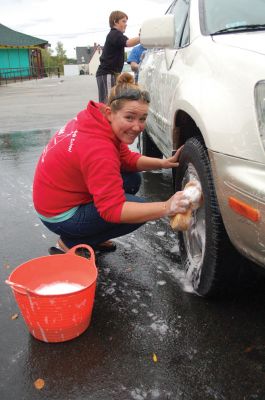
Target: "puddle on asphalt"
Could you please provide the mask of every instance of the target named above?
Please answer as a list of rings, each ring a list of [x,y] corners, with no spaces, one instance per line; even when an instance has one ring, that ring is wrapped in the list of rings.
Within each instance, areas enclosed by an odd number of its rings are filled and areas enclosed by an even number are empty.
[[[90,392],[105,396],[108,390],[109,398],[144,399],[167,399],[197,398],[196,386],[201,390],[197,397],[225,399],[221,392],[231,394],[225,385],[230,369],[234,374],[233,398],[244,398],[244,393],[254,393],[251,398],[261,399],[264,357],[263,351],[264,325],[263,315],[264,303],[263,286],[257,296],[243,296],[231,304],[204,302],[194,296],[183,296],[175,283],[181,281],[185,285],[185,274],[179,267],[178,245],[175,233],[171,230],[167,218],[148,223],[135,233],[118,239],[120,245],[115,254],[106,254],[98,259],[99,277],[92,324],[84,335],[73,341],[58,345],[42,343],[32,338],[22,326],[22,318],[10,322],[8,316],[14,308],[9,296],[2,296],[1,305],[4,311],[1,326],[8,335],[3,335],[4,350],[2,356],[5,369],[1,398],[10,398],[11,388],[13,397],[21,398],[25,390],[31,399],[37,396],[32,381],[40,377],[45,379],[45,398],[68,398],[71,385],[78,389],[79,398],[87,398],[88,382]],[[46,241],[46,233],[33,215],[30,186],[37,159],[53,133],[49,130],[0,134],[0,179],[2,184],[0,198],[3,231],[2,235],[3,253],[10,254],[10,265],[17,265],[16,261],[37,256],[41,237]],[[154,201],[168,198],[172,191],[170,171],[144,173],[140,195]],[[213,374],[213,364],[220,359],[217,374]],[[240,385],[243,375],[248,377],[242,390]],[[113,377],[119,377],[119,384],[113,383]],[[65,385],[58,385],[63,375]],[[9,272],[2,268],[2,273],[6,276]],[[191,375],[193,380],[190,385],[187,380]],[[100,384],[105,392],[97,391]],[[25,232],[30,234],[28,239]]]
[[[45,130],[40,130],[26,131],[20,132],[4,133],[0,134],[0,160],[6,160],[17,159],[21,157],[22,155],[36,153],[38,150],[39,156],[42,150],[49,140],[54,131],[47,129]]]

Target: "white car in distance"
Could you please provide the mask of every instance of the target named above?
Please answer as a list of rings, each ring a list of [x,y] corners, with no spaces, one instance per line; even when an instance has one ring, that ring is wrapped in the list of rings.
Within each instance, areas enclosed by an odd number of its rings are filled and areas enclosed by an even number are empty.
[[[178,233],[182,263],[196,293],[202,296],[215,295],[234,278],[234,274],[245,258],[265,268],[265,1],[258,0],[174,0],[164,16],[144,21],[141,30],[141,43],[148,49],[140,68],[139,83],[150,92],[151,100],[146,129],[142,134],[141,149],[143,154],[157,157],[170,156],[180,145],[184,145],[180,160],[180,167],[173,171],[174,190],[181,190],[189,180],[198,180],[203,188],[204,204],[198,211],[193,213],[192,224],[188,231]]]

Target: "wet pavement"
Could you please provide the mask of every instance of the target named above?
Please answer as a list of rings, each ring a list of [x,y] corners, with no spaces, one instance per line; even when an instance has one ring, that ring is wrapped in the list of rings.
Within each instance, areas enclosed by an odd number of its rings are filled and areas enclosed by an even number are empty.
[[[27,95],[32,103],[37,102],[39,91],[47,93],[46,100],[49,104],[49,80],[23,86],[12,85],[2,92],[0,87],[1,124],[0,131],[0,180],[1,184],[0,201],[1,210],[0,225],[1,231],[0,254],[0,323],[1,329],[0,400],[40,399],[59,400],[154,400],[265,400],[265,326],[264,319],[265,297],[265,285],[263,279],[250,281],[246,287],[236,290],[232,296],[214,301],[202,299],[191,293],[181,269],[176,238],[166,219],[147,224],[132,234],[118,239],[118,248],[116,253],[97,255],[97,265],[99,273],[91,325],[80,337],[68,342],[49,344],[34,339],[29,333],[10,289],[4,282],[14,268],[25,261],[47,254],[47,248],[56,243],[56,237],[41,225],[33,210],[31,195],[32,178],[37,159],[54,130],[69,118],[73,109],[80,110],[84,102],[86,86],[96,99],[96,85],[93,77],[77,77],[69,81],[52,81],[53,114],[48,121],[39,116],[37,108],[32,111],[29,119],[18,109],[16,120],[10,122],[7,105],[2,109],[5,99],[16,105],[17,96],[22,98],[23,87],[28,90],[23,106],[27,108]],[[152,200],[167,199],[171,193],[170,172],[144,173],[141,194]],[[66,100],[63,88],[68,92],[83,89],[79,98],[74,94],[75,104],[62,104],[61,97]],[[44,387],[38,390],[33,383],[38,379],[44,379]],[[55,116],[58,107],[58,120]]]

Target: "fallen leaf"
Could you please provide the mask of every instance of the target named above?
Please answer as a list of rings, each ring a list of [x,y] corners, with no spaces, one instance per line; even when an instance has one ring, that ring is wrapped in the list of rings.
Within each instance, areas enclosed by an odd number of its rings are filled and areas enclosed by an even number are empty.
[[[251,347],[247,347],[244,351],[246,353],[250,353],[253,349],[253,347],[249,346]]]
[[[37,379],[34,383],[35,388],[39,390],[40,390],[44,387],[45,383],[46,382],[42,379],[41,378]]]
[[[11,319],[14,320],[18,318],[19,314],[17,313],[13,315],[12,315]]]
[[[154,352],[153,354],[153,361],[156,363],[158,361],[157,356]]]

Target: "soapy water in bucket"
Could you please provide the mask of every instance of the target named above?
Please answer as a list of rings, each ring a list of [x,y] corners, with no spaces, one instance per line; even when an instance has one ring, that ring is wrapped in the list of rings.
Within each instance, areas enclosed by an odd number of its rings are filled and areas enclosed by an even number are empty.
[[[64,282],[57,281],[59,282],[54,282],[50,284],[43,284],[38,287],[34,290],[35,293],[43,295],[59,295],[63,294],[72,293],[80,290],[85,288],[84,286],[76,283]]]
[[[67,253],[50,256],[43,256],[28,261],[20,265],[12,271],[6,282],[11,288],[25,322],[31,334],[37,339],[46,342],[56,343],[71,340],[79,336],[89,327],[92,315],[98,272],[95,263],[94,249],[84,243],[73,247]],[[89,258],[80,257],[76,252],[80,247],[85,249],[91,254]]]

